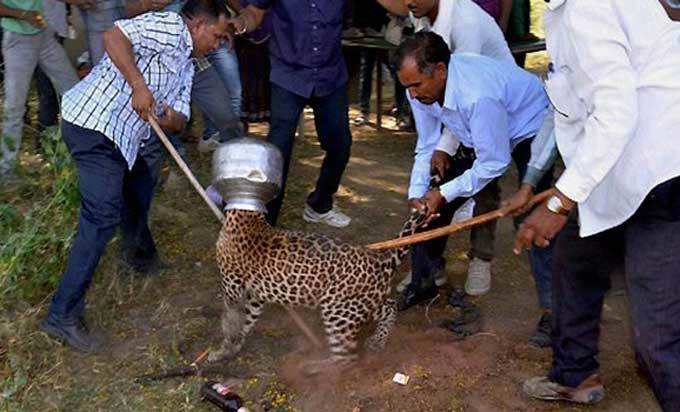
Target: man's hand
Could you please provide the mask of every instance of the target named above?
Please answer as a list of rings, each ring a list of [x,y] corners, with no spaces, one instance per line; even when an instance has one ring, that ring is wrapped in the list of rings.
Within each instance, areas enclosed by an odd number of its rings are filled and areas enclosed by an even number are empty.
[[[38,29],[42,29],[46,27],[46,23],[44,18],[43,18],[42,14],[36,11],[23,11],[21,14],[21,19],[25,21]]]
[[[566,224],[569,217],[551,212],[547,207],[547,202],[544,202],[527,217],[521,225],[516,237],[514,245],[513,251],[517,256],[521,253],[523,249],[530,249],[532,244],[541,247],[547,247],[552,239],[557,235]]]
[[[425,196],[420,200],[425,206],[425,216],[426,216],[423,227],[426,227],[431,222],[441,216],[439,212],[444,205],[446,204],[446,200],[438,189],[434,189],[427,192]]]
[[[442,178],[445,176],[451,166],[451,156],[447,153],[439,150],[435,150],[431,159],[431,163],[430,174],[438,174]]]
[[[82,9],[87,10],[91,9],[96,7],[96,3],[95,0],[65,0],[65,3],[70,4],[68,5],[76,6]]]
[[[513,195],[509,198],[505,200],[501,203],[502,208],[507,208],[512,216],[517,216],[525,213],[529,211],[533,204],[530,204],[530,201],[533,196],[534,192],[532,186],[527,184],[522,184],[518,191]]]
[[[172,0],[141,0],[141,2],[144,8],[148,11],[160,11],[172,2]]]
[[[184,127],[185,120],[184,115],[165,105],[164,110],[162,116],[158,117],[158,123],[161,128],[166,131],[172,133],[176,133],[181,131]]]
[[[144,83],[143,79],[140,79],[132,84],[132,89],[133,89],[131,102],[133,109],[143,120],[148,121],[149,115],[154,113],[155,104],[155,100],[147,85]]]

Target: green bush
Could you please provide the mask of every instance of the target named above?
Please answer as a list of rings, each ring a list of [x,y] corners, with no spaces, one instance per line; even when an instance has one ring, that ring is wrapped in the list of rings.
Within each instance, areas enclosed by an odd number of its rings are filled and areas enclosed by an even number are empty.
[[[43,158],[42,167],[25,180],[32,187],[27,191],[33,194],[29,201],[28,211],[20,211],[16,204],[5,204],[0,207],[0,301],[7,302],[18,299],[34,302],[46,296],[56,285],[63,270],[72,239],[75,233],[76,218],[79,202],[76,174],[70,155],[57,130],[46,131],[42,136]]]

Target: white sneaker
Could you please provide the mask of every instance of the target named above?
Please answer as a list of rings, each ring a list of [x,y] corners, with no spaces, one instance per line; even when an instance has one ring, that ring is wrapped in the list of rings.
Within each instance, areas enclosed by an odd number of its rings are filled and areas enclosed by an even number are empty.
[[[435,282],[436,286],[440,287],[444,285],[448,282],[448,278],[445,271],[443,269],[436,272],[434,276],[435,276]],[[396,287],[397,292],[403,292],[406,288],[412,281],[412,272],[410,271],[404,278]]]
[[[208,153],[214,151],[222,144],[219,140],[219,133],[216,133],[209,137],[211,138],[205,139],[201,138],[198,144],[198,151],[202,153]]]
[[[308,222],[315,223],[324,223],[330,226],[340,228],[348,226],[351,222],[351,218],[337,209],[336,207],[325,213],[318,213],[312,209],[309,205],[306,205],[303,215],[303,219]]]
[[[468,295],[477,296],[486,294],[490,290],[491,282],[491,275],[490,271],[491,263],[478,258],[473,258],[469,266],[467,279],[465,285],[465,290]]]

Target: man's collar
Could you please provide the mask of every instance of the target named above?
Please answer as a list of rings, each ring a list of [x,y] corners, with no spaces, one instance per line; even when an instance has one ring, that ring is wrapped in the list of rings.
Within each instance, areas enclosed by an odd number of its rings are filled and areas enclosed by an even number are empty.
[[[547,8],[551,10],[555,10],[563,5],[567,0],[545,0]]]

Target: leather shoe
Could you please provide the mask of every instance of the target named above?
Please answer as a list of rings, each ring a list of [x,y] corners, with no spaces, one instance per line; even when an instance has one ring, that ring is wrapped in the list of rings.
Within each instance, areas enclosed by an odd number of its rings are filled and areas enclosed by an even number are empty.
[[[404,291],[400,297],[398,301],[398,310],[402,311],[406,310],[415,305],[423,303],[428,302],[433,299],[438,295],[438,291],[436,287],[434,287],[423,290],[417,288],[410,284]]]
[[[40,323],[40,329],[48,334],[48,335],[65,343],[72,348],[80,352],[89,353],[96,353],[100,351],[103,345],[101,339],[98,338],[90,331],[82,318],[72,323],[64,323],[56,321],[48,316]]]

